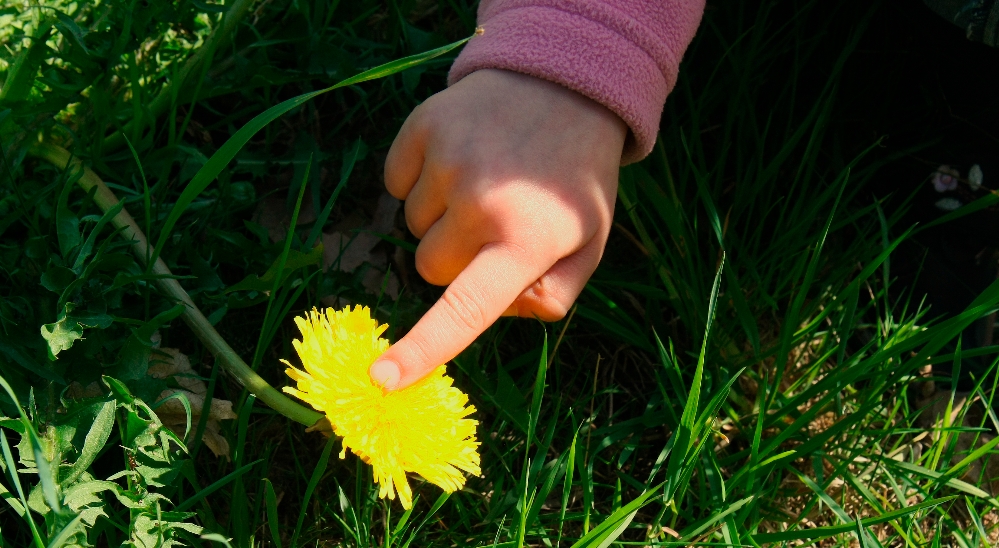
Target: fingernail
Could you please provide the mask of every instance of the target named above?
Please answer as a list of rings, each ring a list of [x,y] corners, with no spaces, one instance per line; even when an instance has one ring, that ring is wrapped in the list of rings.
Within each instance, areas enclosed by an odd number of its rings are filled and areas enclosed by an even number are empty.
[[[399,367],[396,363],[386,360],[375,361],[369,369],[369,375],[374,382],[386,389],[391,390],[395,389],[398,385],[401,377],[401,372]]]

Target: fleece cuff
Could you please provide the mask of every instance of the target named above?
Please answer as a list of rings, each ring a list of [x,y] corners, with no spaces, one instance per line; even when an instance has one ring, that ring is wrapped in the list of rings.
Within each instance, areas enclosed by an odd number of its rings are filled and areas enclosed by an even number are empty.
[[[602,20],[595,20],[584,13],[567,11],[555,7],[525,6],[505,9],[480,22],[484,33],[472,38],[452,66],[449,76],[449,86],[475,70],[487,68],[508,70],[530,75],[565,86],[604,105],[623,119],[630,129],[622,158],[622,165],[637,161],[645,157],[654,146],[665,99],[675,82],[678,60],[667,57],[663,67],[637,43],[632,32],[630,38],[614,27],[636,25],[622,16],[617,19],[618,25],[608,25],[606,13],[599,14]]]

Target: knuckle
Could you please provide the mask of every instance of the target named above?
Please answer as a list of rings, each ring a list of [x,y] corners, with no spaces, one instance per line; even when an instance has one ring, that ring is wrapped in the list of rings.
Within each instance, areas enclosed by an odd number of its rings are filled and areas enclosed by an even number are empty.
[[[447,272],[438,256],[428,251],[421,245],[417,250],[415,257],[415,266],[417,271],[424,280],[433,285],[444,286],[450,283],[453,279]]]
[[[385,187],[387,192],[393,197],[400,200],[404,200],[408,197],[408,192],[406,192],[405,184],[401,182],[401,178],[393,175],[391,170],[387,166],[385,174]]]
[[[435,175],[442,184],[447,187],[452,187],[456,182],[468,179],[472,177],[474,164],[467,156],[462,149],[446,145],[435,149],[432,161],[435,171]]]
[[[432,99],[433,95],[431,97],[415,106],[410,113],[409,118],[415,121],[422,121],[426,115],[428,108],[428,102]]]
[[[522,263],[526,261],[532,261],[536,258],[536,254],[523,243],[518,240],[507,240],[497,244],[498,250],[507,255],[513,262]]]
[[[460,329],[478,332],[482,331],[486,328],[483,297],[470,288],[452,285],[444,293],[440,299],[446,304],[446,312],[454,325]]]
[[[425,101],[417,105],[412,110],[407,118],[407,123],[412,123],[414,127],[424,131],[428,130],[435,117],[433,115],[435,101],[433,95]]]
[[[544,247],[536,245],[531,238],[523,238],[514,236],[488,245],[491,252],[503,257],[504,261],[510,264],[533,269],[537,269],[543,266],[552,264],[554,260],[550,251],[545,251]],[[544,271],[543,269],[535,275],[541,275]]]

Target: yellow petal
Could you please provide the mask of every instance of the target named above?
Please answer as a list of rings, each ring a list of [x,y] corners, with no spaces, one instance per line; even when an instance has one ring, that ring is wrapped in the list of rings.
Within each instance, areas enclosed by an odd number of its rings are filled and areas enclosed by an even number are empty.
[[[368,372],[370,366],[390,345],[380,336],[388,326],[377,324],[367,308],[358,306],[337,311],[329,308],[321,312],[315,309],[295,320],[303,339],[293,341],[293,346],[301,359],[304,371],[290,366],[286,371],[296,384],[296,388],[286,387],[284,391],[294,395],[326,414],[337,435],[343,437],[344,454],[347,448],[372,466],[380,497],[394,499],[397,493],[404,508],[412,507],[412,493],[406,474],[412,471],[450,493],[464,486],[464,473],[480,474],[475,420],[468,418],[476,409],[468,404],[468,397],[453,386],[453,380],[445,374],[445,366],[440,366],[424,379],[405,389],[386,393],[371,381]]]

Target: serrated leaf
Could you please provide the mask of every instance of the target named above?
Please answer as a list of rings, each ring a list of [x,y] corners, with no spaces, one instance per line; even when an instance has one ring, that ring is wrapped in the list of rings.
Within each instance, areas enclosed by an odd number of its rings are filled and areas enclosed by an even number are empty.
[[[121,489],[119,485],[111,481],[92,480],[85,482],[81,482],[67,490],[64,496],[64,503],[72,510],[79,513],[83,522],[90,526],[94,525],[98,517],[107,516],[104,507],[104,501],[98,494],[107,491],[118,493]]]
[[[192,534],[199,535],[203,532],[203,528],[194,524],[182,522],[169,521],[147,513],[142,513],[132,523],[133,532],[131,540],[139,546],[153,548],[164,548],[170,546],[183,546],[184,544],[175,538],[177,530],[182,530]]]
[[[85,438],[84,444],[79,456],[64,481],[67,485],[76,480],[83,472],[87,470],[99,454],[109,438],[113,428],[116,405],[113,401],[104,402],[94,419],[92,425]]]

